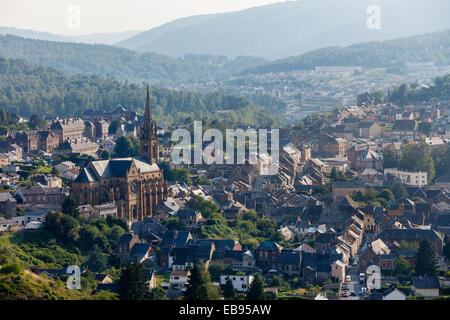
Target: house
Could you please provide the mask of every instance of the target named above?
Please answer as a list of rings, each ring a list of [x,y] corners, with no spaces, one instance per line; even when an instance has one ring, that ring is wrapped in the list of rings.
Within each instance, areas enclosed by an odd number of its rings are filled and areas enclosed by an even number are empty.
[[[219,282],[222,288],[224,287],[228,279],[231,279],[232,284],[236,292],[247,292],[249,287],[252,282],[254,278],[253,275],[220,275],[220,282]]]
[[[281,254],[282,248],[279,244],[273,241],[263,241],[255,250],[256,261],[256,265],[266,269],[276,268],[278,260],[278,256]]]
[[[381,239],[385,244],[389,245],[395,242],[399,243],[402,241],[409,243],[416,243],[421,241],[426,238],[428,240],[432,242],[435,248],[437,255],[442,255],[443,251],[444,237],[434,230],[412,229],[403,229],[387,228],[380,232],[376,237],[377,239]]]
[[[17,202],[16,200],[11,193],[7,192],[2,192],[4,193],[0,193],[0,214],[9,219],[10,218],[16,215],[16,206]]]
[[[332,185],[332,192],[333,196],[340,196],[344,197],[354,192],[355,192],[359,191],[364,192],[366,188],[366,184],[361,181],[347,181],[343,182],[334,182]]]
[[[72,139],[64,141],[55,151],[55,153],[69,155],[69,154],[88,155],[95,154],[99,149],[100,145],[87,138],[75,138],[77,139]]]
[[[283,274],[289,277],[300,276],[301,274],[301,268],[302,256],[301,251],[291,250],[282,250],[277,259],[277,270]]]
[[[382,133],[382,129],[380,125],[376,122],[361,122],[360,126],[357,129],[357,136],[364,138],[377,138],[381,137]]]
[[[383,292],[382,293],[382,300],[406,300],[406,296],[403,292],[398,289],[394,287],[391,287]]]
[[[347,147],[347,142],[345,139],[341,138],[336,138],[328,134],[324,135],[324,136],[320,137],[318,145],[318,152],[322,157],[329,158],[345,155]]]
[[[184,270],[172,270],[170,274],[170,278],[169,283],[171,288],[177,289],[180,290],[185,291],[188,284],[188,279],[190,275],[190,271]]]
[[[387,179],[389,174],[402,183],[411,186],[415,186],[419,187],[426,186],[427,184],[427,172],[423,172],[405,171],[394,168],[388,168],[384,169],[384,174]]]
[[[95,273],[94,275],[98,284],[109,284],[113,283],[113,279],[107,274],[103,274]]]
[[[392,128],[392,139],[400,141],[413,141],[417,140],[418,136],[416,133],[417,125],[418,127],[416,120],[396,120]]]
[[[48,187],[40,185],[35,186],[20,187],[17,194],[23,198],[24,204],[34,204],[32,205],[41,204],[46,205],[55,208],[59,207],[65,199],[69,194],[69,188],[53,187]]]
[[[343,282],[345,281],[346,269],[345,265],[342,261],[338,260],[337,260],[333,262],[331,266],[331,273],[332,277],[338,279],[339,282]]]
[[[132,261],[137,261],[138,263],[142,263],[150,257],[151,253],[153,250],[150,244],[146,243],[135,243],[131,249],[129,261],[134,262]]]
[[[180,220],[180,222],[188,226],[194,226],[198,224],[202,218],[201,212],[197,210],[185,209],[181,209],[177,211],[177,216]]]
[[[411,286],[411,290],[412,290],[414,294],[419,294],[425,297],[439,297],[440,282],[439,281],[438,277],[434,276],[413,276],[411,279],[412,282]]]
[[[56,170],[60,173],[63,173],[69,170],[71,170],[75,168],[75,164],[72,162],[68,161],[64,161],[54,166],[55,170]]]
[[[117,215],[117,208],[115,204],[111,203],[107,203],[105,204],[93,206],[93,216],[97,218],[105,218],[108,216],[116,217]]]
[[[156,288],[157,284],[156,273],[153,271],[147,271],[147,284],[149,289],[153,289]]]
[[[134,233],[128,233],[120,236],[117,242],[117,247],[116,251],[118,256],[122,263],[126,263],[130,260],[131,254],[132,249],[136,243],[140,243],[140,240],[138,236],[133,234]]]

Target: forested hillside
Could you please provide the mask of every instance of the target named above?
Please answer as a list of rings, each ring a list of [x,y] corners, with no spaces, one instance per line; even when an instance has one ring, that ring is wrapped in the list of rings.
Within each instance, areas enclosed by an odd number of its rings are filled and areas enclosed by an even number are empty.
[[[0,57],[0,107],[4,107],[9,112],[28,117],[33,114],[64,117],[69,116],[81,116],[84,111],[90,109],[105,111],[111,111],[120,106],[143,113],[145,99],[145,88],[141,85],[118,81],[112,78],[105,78],[95,75],[77,75],[69,77],[58,71],[51,68],[31,66],[21,60],[8,59]],[[266,108],[253,105],[245,98],[217,93],[204,94],[156,88],[152,88],[152,98],[153,113],[156,120],[165,120],[169,122],[191,119],[216,119],[220,117],[233,124],[258,124],[262,126],[280,125],[280,120],[276,117]],[[228,110],[219,116],[219,110]]]
[[[257,73],[286,72],[296,70],[311,70],[318,66],[361,66],[367,68],[376,68],[381,67],[390,68],[394,71],[400,71],[405,68],[406,62],[432,61],[438,65],[450,65],[450,30],[447,31],[392,40],[371,42],[357,44],[346,47],[329,47],[309,52],[305,54],[284,59],[247,69],[242,73]]]
[[[171,57],[153,53],[140,54],[131,50],[105,45],[96,45],[77,43],[68,43],[28,39],[9,35],[0,37],[0,55],[9,58],[16,58],[23,59],[31,64],[51,67],[70,75],[81,74],[94,74],[105,77],[110,76],[119,80],[133,82],[151,81],[152,84],[165,87],[181,81],[210,80],[227,76],[253,66],[263,63],[264,59],[249,57],[238,57],[234,60],[230,60],[224,56],[190,55],[184,59]]]

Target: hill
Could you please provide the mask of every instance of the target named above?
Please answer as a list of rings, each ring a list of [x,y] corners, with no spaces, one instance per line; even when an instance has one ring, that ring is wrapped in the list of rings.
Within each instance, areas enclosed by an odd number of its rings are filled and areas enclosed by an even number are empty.
[[[312,70],[316,66],[360,66],[368,68],[376,68],[381,67],[401,69],[408,62],[432,61],[439,65],[450,65],[450,30],[446,31],[398,39],[357,44],[346,47],[329,47],[312,51],[302,55],[287,58],[268,63],[245,70],[243,73],[259,73],[282,72],[297,70]]]
[[[76,42],[94,44],[94,43],[101,44],[105,44],[112,45],[134,36],[140,33],[140,31],[131,30],[122,32],[112,33],[98,33],[85,35],[75,36],[67,36],[49,33],[47,32],[37,31],[25,29],[20,29],[12,27],[0,27],[0,35],[6,35],[8,34],[28,38],[39,40],[53,41],[66,42]]]
[[[145,86],[118,81],[112,78],[105,78],[95,75],[76,75],[69,77],[61,72],[51,68],[31,66],[21,60],[8,59],[0,57],[0,107],[4,107],[8,112],[15,113],[28,117],[33,114],[64,117],[69,116],[81,116],[85,110],[97,110],[110,112],[120,106],[133,110],[143,112],[145,97]],[[152,99],[153,113],[156,120],[165,120],[170,123],[174,121],[183,121],[187,119],[213,119],[224,118],[219,115],[219,111],[226,111],[225,119],[233,124],[239,124],[279,125],[280,121],[266,108],[253,105],[246,99],[237,96],[214,93],[203,94],[191,92],[152,88]]]
[[[185,59],[175,58],[153,53],[140,54],[134,51],[112,46],[75,43],[68,43],[30,39],[9,35],[0,37],[0,55],[9,58],[20,58],[31,64],[51,67],[70,75],[81,74],[94,74],[105,77],[110,76],[122,81],[139,82],[151,79],[152,83],[159,86],[170,87],[174,82],[202,80],[213,80],[221,77],[225,77],[248,68],[266,62],[262,59],[249,57],[238,57],[231,61],[224,56],[212,56],[204,55],[200,56],[188,55]]]
[[[121,42],[117,45],[143,52],[156,52],[162,54],[181,57],[187,54],[225,55],[231,57],[243,55],[260,57],[273,60],[296,55],[327,46],[345,46],[361,42],[391,39],[445,30],[450,28],[450,21],[447,16],[450,11],[450,2],[446,0],[433,0],[433,6],[426,0],[412,0],[406,1],[378,0],[375,4],[381,9],[381,29],[369,30],[367,26],[367,8],[374,4],[372,0],[309,0],[307,1],[291,1],[252,8],[236,12],[197,16],[179,19],[149,30]]]

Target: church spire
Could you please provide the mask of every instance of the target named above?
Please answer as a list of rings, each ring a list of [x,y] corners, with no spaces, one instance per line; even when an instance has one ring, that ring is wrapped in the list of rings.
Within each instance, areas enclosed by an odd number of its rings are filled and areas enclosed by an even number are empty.
[[[146,100],[145,117],[145,121],[148,121],[151,125],[152,119],[152,110],[150,104],[150,98],[149,87],[147,83],[147,93]]]
[[[148,83],[147,86],[147,91],[145,112],[143,122],[141,126],[140,143],[140,155],[148,160],[152,164],[157,163],[159,154],[158,144],[156,136],[156,128],[152,121],[152,109],[150,105],[150,93]]]

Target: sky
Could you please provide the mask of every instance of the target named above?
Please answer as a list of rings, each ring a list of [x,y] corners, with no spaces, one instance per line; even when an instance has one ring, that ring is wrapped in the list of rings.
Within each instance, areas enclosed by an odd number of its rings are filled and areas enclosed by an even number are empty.
[[[116,32],[132,30],[147,30],[178,18],[201,14],[237,11],[252,7],[286,1],[274,0],[0,0],[0,26],[15,27],[21,29],[28,29],[66,35],[77,35],[108,32]]]

